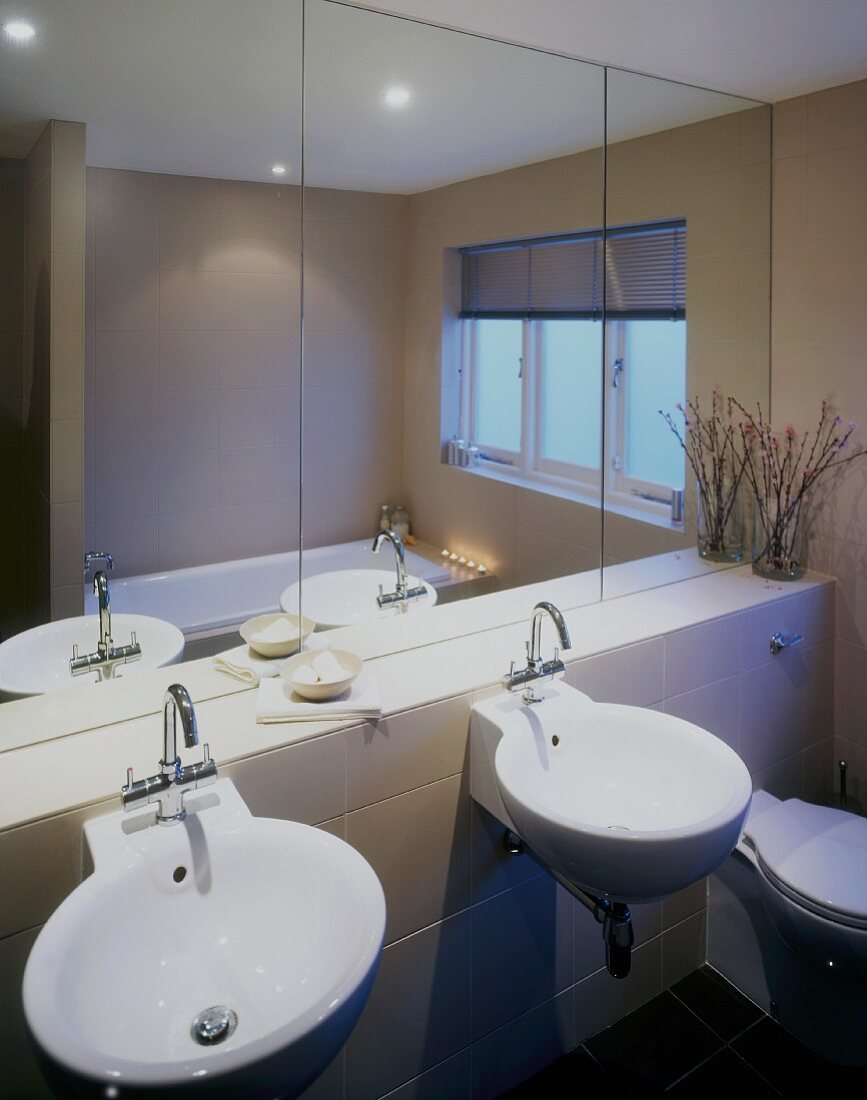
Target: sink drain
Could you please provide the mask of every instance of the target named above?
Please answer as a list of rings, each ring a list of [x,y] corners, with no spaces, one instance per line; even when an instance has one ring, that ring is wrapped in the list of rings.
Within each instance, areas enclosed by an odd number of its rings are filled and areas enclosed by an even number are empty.
[[[233,1033],[237,1025],[238,1020],[237,1015],[232,1009],[224,1006],[212,1006],[202,1011],[193,1021],[191,1028],[191,1035],[196,1042],[202,1045],[214,1045],[223,1041]]]

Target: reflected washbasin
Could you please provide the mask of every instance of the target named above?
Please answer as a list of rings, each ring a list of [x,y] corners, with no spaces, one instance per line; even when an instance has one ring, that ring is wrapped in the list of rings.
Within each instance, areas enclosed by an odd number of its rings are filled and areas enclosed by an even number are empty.
[[[378,607],[377,600],[381,586],[385,594],[395,589],[395,570],[356,569],[322,573],[303,579],[303,593],[297,583],[286,588],[281,595],[280,604],[285,612],[299,614],[299,595],[303,600],[303,613],[313,618],[322,629],[333,628],[410,613],[417,608],[434,606],[438,600],[436,590],[427,582],[414,577],[406,577],[409,587],[423,585],[427,594],[422,597],[384,608]]]
[[[543,703],[530,707],[513,697],[495,697],[474,706],[472,719],[474,796],[512,828],[547,866],[587,892],[626,902],[650,901],[674,892],[707,875],[727,857],[736,845],[751,796],[751,778],[739,756],[720,740],[699,727],[666,714],[634,707],[597,703],[564,684],[556,684]]]
[[[94,651],[99,640],[99,618],[96,614],[59,620],[16,634],[0,645],[0,697],[14,698],[53,692],[80,684],[97,682],[99,677],[96,672],[74,677],[70,673],[69,662],[74,644],[82,654]],[[114,677],[121,678],[178,662],[183,655],[184,637],[181,631],[171,623],[150,616],[115,613],[112,617],[112,635],[117,645],[127,643],[134,630],[142,650],[141,658],[116,668]]]
[[[381,885],[369,865],[353,848],[328,833],[294,822],[253,817],[230,780],[221,780],[206,790],[187,795],[187,821],[174,827],[155,827],[152,810],[136,815],[110,814],[84,826],[96,870],[56,910],[36,940],[25,970],[23,992],[25,1014],[50,1082],[60,1095],[104,1096],[135,1094],[162,1098],[177,1095],[272,1097],[298,1095],[326,1067],[349,1036],[372,985],[384,936],[385,906]],[[236,1025],[222,1041],[204,1046],[194,1035],[199,1014],[216,1006],[235,1014]]]

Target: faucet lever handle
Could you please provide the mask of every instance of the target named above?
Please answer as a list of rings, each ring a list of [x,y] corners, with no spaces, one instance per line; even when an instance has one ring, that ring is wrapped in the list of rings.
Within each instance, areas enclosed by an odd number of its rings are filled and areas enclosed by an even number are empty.
[[[203,746],[203,763],[208,764],[210,761],[210,756],[209,743],[205,742]]]
[[[554,650],[553,661],[554,663],[558,663],[560,659],[560,647],[555,646]]]
[[[129,766],[126,770],[127,778],[126,789],[131,790],[133,786],[134,781],[133,774],[133,768]]]

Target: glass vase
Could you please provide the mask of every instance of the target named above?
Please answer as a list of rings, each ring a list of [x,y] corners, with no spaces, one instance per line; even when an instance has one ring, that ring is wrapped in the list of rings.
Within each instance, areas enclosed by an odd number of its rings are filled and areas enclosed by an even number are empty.
[[[742,495],[739,488],[732,491],[730,484],[724,483],[719,486],[707,485],[697,482],[696,493],[696,521],[698,554],[701,558],[709,561],[739,563],[744,559],[745,537]]]
[[[755,501],[752,546],[752,567],[754,573],[767,579],[779,581],[797,580],[804,572],[804,551],[806,519],[804,502],[800,501],[786,509],[774,502]]]

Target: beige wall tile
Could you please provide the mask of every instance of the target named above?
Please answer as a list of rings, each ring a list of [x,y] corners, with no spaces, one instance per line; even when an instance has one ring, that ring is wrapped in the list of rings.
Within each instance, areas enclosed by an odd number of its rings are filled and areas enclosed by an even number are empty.
[[[50,413],[52,418],[70,418],[81,417],[83,413],[84,340],[80,334],[71,335],[55,335],[50,338]]]
[[[198,392],[217,388],[218,382],[218,373],[220,334],[214,331],[179,331],[159,332],[158,353],[159,364],[158,377],[159,391],[165,393],[178,390]]]
[[[229,330],[258,330],[289,331],[298,328],[300,315],[299,308],[299,290],[297,277],[279,274],[224,273],[219,276],[220,327]]]
[[[574,900],[548,876],[542,876],[477,905],[473,910],[473,1036],[476,1040],[569,987],[573,981],[574,950]],[[509,959],[509,966],[503,966],[505,957]]]
[[[800,96],[774,104],[773,110],[773,150],[775,158],[784,158],[804,154],[807,150],[807,96]]]
[[[345,807],[345,734],[338,732],[232,763],[221,768],[221,773],[232,779],[254,816],[300,821],[305,824],[314,825],[342,815]]]
[[[209,204],[201,208],[164,209],[160,211],[158,232],[159,252],[159,265],[162,271],[181,269],[192,269],[199,272],[220,270],[222,254],[219,212]],[[205,327],[197,325],[177,327]]]
[[[73,502],[63,503],[51,503],[50,508],[51,542],[51,586],[67,586],[81,583],[81,564],[83,557],[83,508],[81,499]]]
[[[346,1046],[346,1100],[374,1100],[470,1045],[471,964],[471,914],[463,913],[385,948],[371,998]]]
[[[475,1043],[473,1049],[472,1096],[478,1100],[500,1097],[574,1047],[574,998],[572,992],[568,991],[548,1001]]]
[[[807,143],[809,151],[814,151],[867,142],[867,79],[820,91],[807,97]]]
[[[83,422],[81,418],[74,419],[55,419],[51,421],[50,432],[51,491],[50,496],[52,503],[82,501],[83,455]]]
[[[702,966],[707,960],[707,928],[706,915],[701,911],[665,931],[662,937],[662,967],[663,985],[666,989]]]
[[[470,902],[470,841],[468,777],[454,776],[347,814],[345,839],[369,861],[379,877],[386,895],[387,913],[386,942],[392,942],[467,907]],[[423,876],[418,873],[419,867],[424,867]]]
[[[158,281],[155,271],[143,278],[140,272],[134,269],[119,269],[97,268],[95,275],[94,332],[119,331],[156,331],[159,326],[159,292]]]
[[[155,392],[157,388],[160,338],[156,331],[143,332],[103,332],[94,334],[94,371],[93,386],[95,394],[115,394],[130,395]]]
[[[215,272],[186,268],[176,268],[161,272],[159,280],[159,326],[161,330],[189,329],[196,330],[215,329],[219,327],[221,316],[220,275]]]
[[[355,728],[347,732],[347,810],[358,809],[461,772],[465,763],[471,701],[469,695],[460,697]]]
[[[154,271],[159,265],[159,220],[156,207],[145,205],[121,205],[114,202],[105,202],[97,205],[94,218],[94,259],[97,269],[110,268],[140,269]],[[146,283],[150,281],[140,277]]]
[[[196,496],[188,496],[186,510],[172,514],[160,514],[158,526],[158,561],[160,570],[171,570],[216,561],[219,555],[218,522],[218,511],[215,507],[198,508],[199,500]]]
[[[94,173],[94,184],[97,206],[110,205],[128,207],[148,207],[156,210],[159,204],[160,178],[159,174],[136,171],[97,168],[88,170],[88,174]]]

